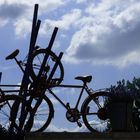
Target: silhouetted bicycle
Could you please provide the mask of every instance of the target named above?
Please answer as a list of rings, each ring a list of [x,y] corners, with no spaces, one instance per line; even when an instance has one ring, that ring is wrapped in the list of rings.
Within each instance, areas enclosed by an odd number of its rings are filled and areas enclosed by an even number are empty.
[[[104,91],[95,92],[94,93],[92,89],[87,86],[87,82],[88,83],[92,80],[92,76],[77,76],[79,77],[75,77],[75,79],[80,80],[84,83],[81,85],[65,85],[61,84],[54,87],[51,84],[50,86],[47,90],[47,95],[50,93],[55,99],[59,101],[62,106],[67,110],[66,112],[66,116],[67,120],[73,123],[75,122],[80,128],[83,124],[92,132],[105,132],[110,131],[110,122],[108,108],[107,103],[110,98],[109,93]],[[79,96],[74,107],[72,107],[71,108],[70,103],[64,103],[53,91],[53,90],[55,87],[64,88],[77,88],[81,89]],[[80,103],[83,93],[84,95],[84,90],[88,95],[88,96],[84,101],[80,108]],[[51,113],[53,118],[54,114],[54,110],[52,102],[50,100],[50,105],[52,108],[48,110],[52,110],[53,111]],[[42,110],[42,114],[46,109],[46,107],[44,107],[43,110],[41,108],[38,110]],[[46,129],[46,126],[42,126],[42,130]],[[83,119],[83,123],[82,124],[81,118]],[[41,126],[43,124],[38,124],[40,123],[37,124]],[[38,114],[38,112],[35,113]],[[44,115],[45,117],[45,114]]]

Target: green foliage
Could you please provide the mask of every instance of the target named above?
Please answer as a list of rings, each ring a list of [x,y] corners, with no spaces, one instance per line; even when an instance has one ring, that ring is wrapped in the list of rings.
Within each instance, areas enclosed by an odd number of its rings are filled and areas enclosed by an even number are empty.
[[[116,85],[111,85],[111,87],[106,90],[110,93],[110,94],[112,98],[112,100],[123,100],[121,99],[125,100],[128,99],[126,100],[130,99],[128,100],[133,100],[136,95],[136,91],[135,86],[133,82],[132,83],[129,81],[125,81],[124,79],[119,81],[118,81]]]
[[[134,77],[131,83],[129,80],[125,81],[124,79],[117,82],[117,84],[113,86],[111,85],[112,86],[108,89],[107,89],[110,93],[112,97],[112,100],[117,99],[121,100],[122,99],[128,99],[132,101],[133,101],[133,108],[132,113],[133,111],[132,115],[133,117],[132,119],[133,125],[136,131],[140,131],[140,78],[136,78]]]

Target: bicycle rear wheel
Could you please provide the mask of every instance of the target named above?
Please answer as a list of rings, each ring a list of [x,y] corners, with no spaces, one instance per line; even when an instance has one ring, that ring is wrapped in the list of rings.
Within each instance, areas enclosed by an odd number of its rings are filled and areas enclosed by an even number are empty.
[[[109,111],[108,113],[107,103],[109,99],[110,98],[106,92],[100,92],[93,94],[94,95],[88,97],[85,101],[82,106],[82,115],[84,123],[88,129],[92,132],[106,132],[110,131],[111,127],[110,120],[108,115]]]
[[[34,50],[36,51],[32,54],[31,61],[32,62],[31,69],[31,76],[33,80],[36,80],[37,77],[43,61],[45,55],[49,52],[48,58],[44,69],[43,74],[47,74],[47,78],[49,77],[50,73],[51,73],[54,66],[56,62],[58,62],[58,66],[51,81],[49,82],[51,83],[55,85],[55,84],[57,85],[61,83],[63,79],[64,75],[64,69],[62,64],[61,61],[59,61],[58,57],[51,51],[46,50],[48,49],[37,49],[39,50]]]

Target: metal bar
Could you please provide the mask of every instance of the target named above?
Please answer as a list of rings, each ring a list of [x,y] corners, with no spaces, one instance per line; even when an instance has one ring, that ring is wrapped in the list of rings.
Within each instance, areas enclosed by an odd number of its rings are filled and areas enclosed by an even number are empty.
[[[30,48],[31,51],[33,46],[34,48],[33,44],[35,43],[33,43],[34,41],[34,39],[33,39],[35,35],[35,31],[37,23],[38,7],[40,6],[37,4],[35,4],[34,9],[33,19],[32,26],[31,34],[30,41],[30,46],[29,44]]]
[[[49,52],[50,52],[54,42],[58,29],[59,28],[55,27],[51,38],[49,44],[47,48],[47,53],[46,53],[41,66],[40,70],[38,74],[37,79],[40,78],[41,75],[44,69],[49,56]],[[37,82],[38,82],[38,81],[37,80]]]
[[[67,88],[82,88],[84,86],[82,85],[66,85],[60,84],[62,85],[54,85],[54,87],[58,87]],[[53,87],[53,85],[50,85],[50,87]]]
[[[18,61],[16,57],[14,59],[20,68],[23,73],[24,73],[24,70],[22,66],[21,65],[20,61]]]
[[[30,68],[29,70],[31,63],[30,58],[31,60],[31,54],[33,53],[34,47],[35,41],[36,43],[37,33],[39,31],[36,31],[36,26],[38,27],[41,25],[37,26],[37,20],[38,8],[38,4],[35,4],[34,9],[33,20],[32,24],[32,28],[30,40],[29,51],[28,55],[27,62],[24,73],[22,80],[20,89],[19,94],[20,95],[24,94],[23,95],[23,97],[24,99],[22,103],[20,118],[19,131],[18,133],[20,134],[20,130],[21,131],[27,115],[25,113],[26,97],[28,85],[30,81],[29,77],[30,75]],[[18,102],[16,102],[12,105],[15,106],[16,106],[16,112],[18,111],[19,105],[20,103]],[[11,123],[11,130],[13,129],[13,125],[15,125]],[[14,121],[16,119],[17,113],[16,114],[14,117]],[[23,89],[25,90],[23,94]],[[14,109],[13,111],[15,111]]]
[[[55,39],[56,37],[56,35],[58,31],[58,27],[55,27],[51,38],[48,46],[47,49],[48,50],[49,49],[50,51],[52,47]]]
[[[1,90],[5,93],[14,92],[19,92],[21,90]],[[28,91],[30,90],[25,90]],[[24,89],[23,91],[25,91]]]
[[[68,88],[82,88],[84,86],[80,85],[66,85],[60,84],[62,85],[56,85],[56,84],[53,86],[54,85],[49,85],[49,87],[59,87]],[[20,87],[22,85],[0,85],[0,87]]]
[[[62,102],[60,98],[56,95],[54,94],[52,90],[48,89],[51,95],[53,95],[60,103],[62,105],[67,109],[67,107],[64,102]]]
[[[20,87],[22,85],[0,85],[0,87]]]
[[[36,43],[37,38],[39,30],[41,24],[41,20],[38,20],[35,28],[35,32],[33,37],[34,37],[33,41],[34,39],[32,46],[34,47]]]
[[[58,64],[61,59],[63,55],[63,53],[61,51],[58,57],[58,60],[55,64],[47,80],[48,86],[57,68]]]
[[[83,86],[83,87],[78,98],[75,108],[77,109],[82,96],[83,92],[85,88],[85,86]]]

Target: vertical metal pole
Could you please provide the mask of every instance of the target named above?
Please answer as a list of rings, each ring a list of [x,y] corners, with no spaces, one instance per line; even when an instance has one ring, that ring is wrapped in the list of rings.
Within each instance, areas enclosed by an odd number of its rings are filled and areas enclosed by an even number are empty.
[[[49,52],[50,52],[54,42],[58,29],[59,28],[55,27],[51,38],[49,44],[47,48],[47,52],[43,60],[40,70],[38,74],[38,77],[39,79],[45,67],[47,60],[49,56]]]
[[[25,110],[26,102],[27,88],[30,81],[29,78],[30,74],[30,70],[31,60],[30,62],[31,56],[33,52],[37,37],[41,21],[39,19],[37,22],[38,8],[38,4],[35,4],[34,9],[33,19],[32,26],[30,41],[29,50],[27,61],[26,67],[24,73],[21,84],[21,89],[20,87],[19,95],[23,95],[24,99],[22,103],[21,113],[20,118],[20,124],[18,132],[19,134],[22,129],[23,125],[26,118],[27,114]],[[15,102],[12,107],[14,109],[11,109],[11,115],[13,122],[12,121],[9,129],[12,133],[14,125],[14,121],[16,120],[18,110],[20,102],[16,101]]]
[[[19,94],[23,94],[23,95],[24,99],[22,103],[21,112],[20,117],[19,130],[22,130],[22,128],[26,119],[27,115],[28,112],[25,110],[26,104],[26,98],[28,85],[30,80],[29,81],[30,72],[31,60],[31,56],[34,50],[34,47],[36,42],[37,36],[39,29],[41,21],[39,19],[37,22],[38,8],[38,4],[35,4],[34,11],[32,26],[31,36],[30,40],[29,51],[27,61],[25,70],[24,75],[22,80],[22,84],[21,84],[22,86]],[[24,93],[23,93],[23,89],[24,89]]]

